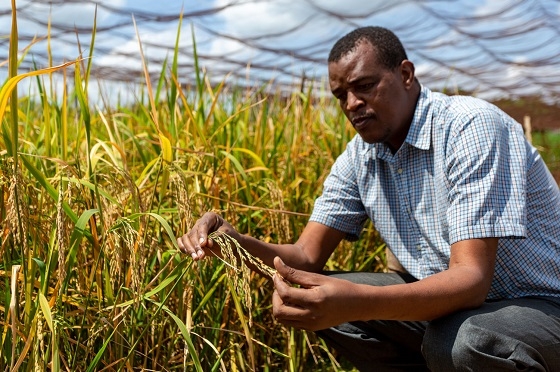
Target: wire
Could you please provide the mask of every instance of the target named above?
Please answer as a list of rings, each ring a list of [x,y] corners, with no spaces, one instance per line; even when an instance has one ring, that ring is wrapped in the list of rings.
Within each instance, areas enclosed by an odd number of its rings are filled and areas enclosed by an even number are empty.
[[[21,62],[20,69],[28,70],[48,64],[47,31],[50,17],[50,55],[55,62],[78,57],[77,39],[84,51],[88,49],[92,32],[93,16],[96,6],[98,14],[92,74],[94,78],[119,82],[135,82],[143,80],[132,23],[132,15],[138,25],[150,68],[160,71],[162,62],[174,51],[177,23],[183,17],[182,41],[179,56],[180,79],[190,80],[194,75],[193,51],[189,25],[194,27],[200,65],[215,79],[221,79],[227,74],[240,80],[246,77],[248,65],[253,80],[269,83],[273,80],[280,88],[291,89],[302,81],[322,83],[326,70],[326,58],[331,46],[338,38],[356,27],[375,24],[388,27],[400,37],[417,69],[418,79],[434,89],[450,89],[456,87],[481,94],[512,98],[538,94],[548,101],[557,101],[560,94],[560,4],[555,0],[506,0],[476,7],[471,0],[411,0],[362,2],[361,9],[341,6],[354,1],[336,2],[317,0],[242,0],[219,1],[219,5],[209,7],[202,2],[188,2],[193,9],[172,11],[170,6],[145,10],[140,5],[118,7],[107,1],[81,0],[21,0],[18,5],[19,41],[22,48],[36,37],[44,37],[43,41],[37,42]],[[9,33],[11,9],[0,9],[0,33]],[[233,14],[243,14],[247,19],[243,27],[233,28],[226,22]],[[0,36],[0,63],[8,58],[9,38]],[[251,19],[250,9],[270,10],[266,19]],[[76,14],[79,9],[81,13],[80,22],[59,14]],[[251,31],[251,25],[267,23],[273,26]]]

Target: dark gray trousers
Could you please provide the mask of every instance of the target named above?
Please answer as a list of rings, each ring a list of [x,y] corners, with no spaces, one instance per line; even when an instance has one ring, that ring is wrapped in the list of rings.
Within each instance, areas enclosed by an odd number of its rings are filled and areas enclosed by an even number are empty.
[[[560,298],[544,297],[530,297],[517,299],[485,302],[479,309],[463,311],[429,322],[379,321],[353,322],[317,332],[320,337],[361,371],[482,371],[560,371]],[[361,273],[324,273],[358,283],[381,286],[410,282],[416,280],[408,274]]]

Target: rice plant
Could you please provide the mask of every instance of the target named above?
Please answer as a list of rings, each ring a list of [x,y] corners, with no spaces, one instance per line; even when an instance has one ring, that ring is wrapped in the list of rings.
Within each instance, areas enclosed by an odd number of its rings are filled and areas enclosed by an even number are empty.
[[[225,81],[215,84],[209,75],[197,69],[194,86],[183,85],[177,73],[178,42],[170,64],[162,68],[157,87],[152,87],[147,67],[137,103],[97,109],[88,96],[92,58],[81,59],[81,50],[76,51],[77,60],[18,74],[17,20],[14,3],[9,79],[3,84],[0,96],[0,216],[1,220],[0,307],[2,334],[0,341],[0,366],[2,370],[42,371],[155,370],[241,371],[262,370],[336,370],[339,364],[315,335],[277,325],[271,311],[272,284],[267,277],[247,271],[239,261],[239,268],[216,258],[196,263],[179,252],[175,237],[188,231],[194,220],[208,210],[218,211],[241,231],[268,241],[290,242],[302,231],[329,167],[351,135],[339,110],[327,99],[313,95],[311,90],[287,96],[270,85],[244,89]],[[329,268],[379,269],[382,265],[381,244],[370,228],[360,244],[342,246],[334,260],[329,261]],[[214,238],[239,253],[240,247],[223,235]],[[26,94],[18,91],[17,82],[27,79],[33,88]],[[54,73],[65,82],[63,91],[52,90]],[[91,58],[96,30],[92,30]]]
[[[269,85],[242,88],[228,81],[216,82],[198,68],[192,85],[184,84],[177,72],[179,43],[158,77],[151,76],[146,67],[136,103],[96,108],[88,94],[92,58],[81,59],[81,50],[76,51],[77,60],[18,74],[18,51],[30,49],[18,47],[17,18],[14,10],[9,65],[10,76],[0,90],[0,239],[0,314],[2,333],[0,340],[0,369],[28,371],[119,371],[123,370],[194,371],[278,371],[336,370],[344,368],[314,334],[283,327],[274,320],[271,309],[272,285],[268,277],[245,269],[252,258],[225,235],[212,237],[223,247],[226,260],[212,258],[196,263],[179,252],[175,236],[183,235],[204,212],[214,209],[241,231],[267,241],[292,242],[302,230],[328,170],[353,133],[334,101],[311,90],[286,95]],[[358,243],[342,243],[326,266],[332,270],[383,270],[385,246],[369,224]],[[17,82],[31,80],[33,88],[26,94],[18,93]],[[53,72],[64,81],[62,92],[51,89]],[[260,265],[263,272],[272,275],[271,269]],[[94,27],[89,57],[93,56]],[[182,28],[179,20],[177,41]]]

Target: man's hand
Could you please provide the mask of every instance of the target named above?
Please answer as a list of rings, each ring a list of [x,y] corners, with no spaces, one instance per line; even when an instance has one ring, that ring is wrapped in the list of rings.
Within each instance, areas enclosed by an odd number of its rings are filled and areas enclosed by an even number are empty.
[[[276,291],[273,295],[273,313],[276,319],[285,325],[302,329],[314,331],[324,329],[352,320],[352,304],[356,302],[356,294],[353,290],[356,285],[348,281],[330,277],[323,275],[294,269],[284,264],[280,258],[276,257],[273,262],[277,271],[273,278]],[[299,285],[299,288],[290,286],[287,282]]]
[[[214,242],[208,238],[209,234],[218,230],[223,232],[236,239],[239,234],[233,227],[221,217],[217,214],[212,212],[207,212],[196,222],[192,229],[181,237],[177,239],[178,245],[182,252],[189,254],[195,260],[203,259],[208,251],[218,254],[219,248],[214,246]]]

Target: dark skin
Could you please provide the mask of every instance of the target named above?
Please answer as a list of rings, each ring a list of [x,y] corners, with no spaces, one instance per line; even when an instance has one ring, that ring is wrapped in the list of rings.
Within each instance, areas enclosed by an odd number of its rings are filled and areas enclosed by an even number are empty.
[[[385,143],[394,152],[400,148],[406,137],[411,124],[420,91],[420,85],[414,78],[414,65],[406,59],[397,68],[389,69],[377,63],[377,57],[374,48],[367,42],[361,42],[355,51],[328,65],[329,81],[333,95],[337,98],[343,111],[361,137],[368,143]]]
[[[344,233],[316,222],[309,222],[295,244],[271,244],[240,234],[228,223],[215,213],[206,213],[187,234],[178,239],[180,249],[197,260],[204,258],[208,252],[218,253],[208,233],[219,230],[227,233],[238,240],[240,244],[252,254],[261,258],[266,264],[276,268],[277,273],[274,277],[273,313],[277,320],[288,326],[315,331],[351,321],[379,319],[394,320],[431,320],[461,310],[480,306],[487,296],[493,276],[498,242],[498,238],[472,239],[452,243],[449,269],[414,283],[379,287],[357,284],[319,274],[329,257],[344,237]],[[329,80],[333,94],[339,101],[342,109],[361,137],[368,143],[385,143],[394,153],[402,146],[410,127],[420,90],[419,84],[415,78],[413,62],[405,60],[394,69],[386,68],[377,61],[376,50],[369,42],[361,42],[355,49],[340,60],[329,64]],[[286,282],[300,285],[295,287]]]

